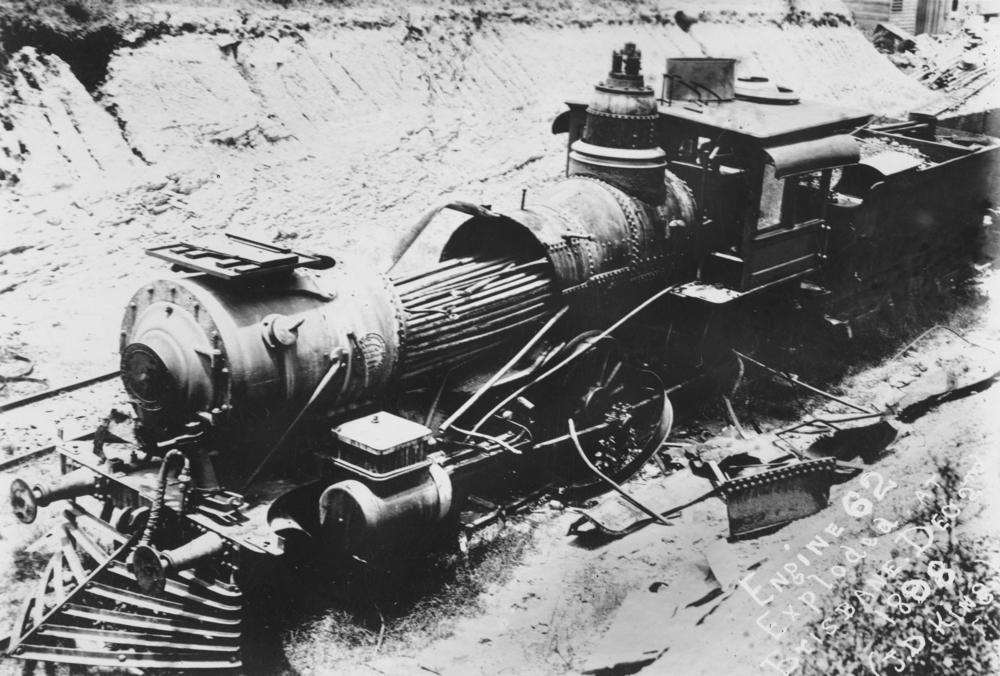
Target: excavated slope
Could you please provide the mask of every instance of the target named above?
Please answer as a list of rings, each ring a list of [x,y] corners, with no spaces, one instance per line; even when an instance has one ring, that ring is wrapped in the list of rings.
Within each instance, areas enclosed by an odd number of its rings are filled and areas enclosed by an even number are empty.
[[[80,83],[81,66],[27,45],[9,56],[0,103],[0,168],[8,188],[0,197],[0,317],[0,345],[29,345],[41,375],[59,381],[114,363],[120,308],[135,287],[159,265],[141,254],[144,246],[227,229],[280,240],[293,247],[352,251],[380,263],[400,231],[446,194],[508,206],[520,198],[520,190],[557,178],[563,168],[563,138],[551,136],[548,127],[568,97],[582,97],[608,69],[611,50],[633,40],[643,49],[646,78],[656,88],[667,55],[704,55],[738,57],[742,73],[765,73],[813,98],[895,115],[923,104],[935,96],[897,72],[854,28],[840,2],[793,4],[765,2],[680,4],[564,3],[554,7],[529,5],[397,9],[390,3],[354,7],[294,9],[135,5],[117,15],[116,41],[104,78]],[[678,9],[701,19],[686,32],[674,24]],[[433,231],[422,250],[433,249]]]

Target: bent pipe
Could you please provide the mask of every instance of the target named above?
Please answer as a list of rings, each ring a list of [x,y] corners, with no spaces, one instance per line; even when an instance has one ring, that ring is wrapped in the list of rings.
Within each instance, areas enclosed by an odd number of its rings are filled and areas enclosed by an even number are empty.
[[[449,209],[472,216],[478,216],[494,218],[501,218],[502,216],[483,206],[463,201],[454,201],[441,204],[429,210],[414,224],[409,229],[397,243],[391,255],[391,262],[384,274],[388,274],[392,271],[399,261],[412,246],[415,241],[426,229],[432,220],[445,209]]]

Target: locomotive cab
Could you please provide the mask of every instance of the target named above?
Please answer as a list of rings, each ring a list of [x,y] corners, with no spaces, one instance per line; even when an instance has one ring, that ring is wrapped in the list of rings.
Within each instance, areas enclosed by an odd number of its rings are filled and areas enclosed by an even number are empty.
[[[703,252],[700,280],[745,294],[814,273],[825,259],[828,227],[827,207],[833,171],[859,161],[859,147],[849,132],[868,123],[871,114],[812,102],[802,102],[782,88],[773,98],[733,87],[729,98],[660,101],[661,124],[671,168],[691,185],[704,218],[711,220],[717,237]],[[680,65],[668,61],[666,80],[693,77],[685,59]]]

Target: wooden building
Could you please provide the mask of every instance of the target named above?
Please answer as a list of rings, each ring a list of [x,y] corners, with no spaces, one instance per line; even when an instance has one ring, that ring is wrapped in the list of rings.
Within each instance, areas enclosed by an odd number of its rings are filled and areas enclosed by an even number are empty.
[[[915,35],[923,33],[934,34],[946,33],[961,26],[965,16],[978,14],[989,17],[1000,15],[1000,0],[844,0],[852,12],[859,28],[869,35],[873,34],[877,26],[881,23],[893,25]]]
[[[947,32],[950,28],[949,18],[952,12],[958,10],[958,2],[954,0],[920,0],[917,13],[917,32],[921,33],[936,34]]]
[[[918,0],[846,0],[846,4],[852,11],[858,27],[868,34],[872,34],[879,23],[891,23],[911,33],[917,33]],[[929,0],[947,3],[953,0]],[[928,2],[928,0],[921,0],[921,2]]]

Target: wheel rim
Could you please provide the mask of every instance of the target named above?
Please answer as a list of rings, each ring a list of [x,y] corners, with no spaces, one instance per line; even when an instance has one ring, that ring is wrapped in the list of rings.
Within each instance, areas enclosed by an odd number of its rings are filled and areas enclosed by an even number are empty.
[[[669,432],[673,417],[672,408],[657,374],[629,363],[618,341],[606,336],[599,338],[595,332],[582,335],[567,345],[557,359],[576,353],[578,357],[555,382],[539,415],[546,423],[546,438],[564,437],[568,432],[567,419],[573,419],[583,452],[600,471],[617,483],[628,479],[653,455]],[[546,455],[545,464],[568,494],[587,494],[608,486],[584,464],[571,440],[563,439]]]

